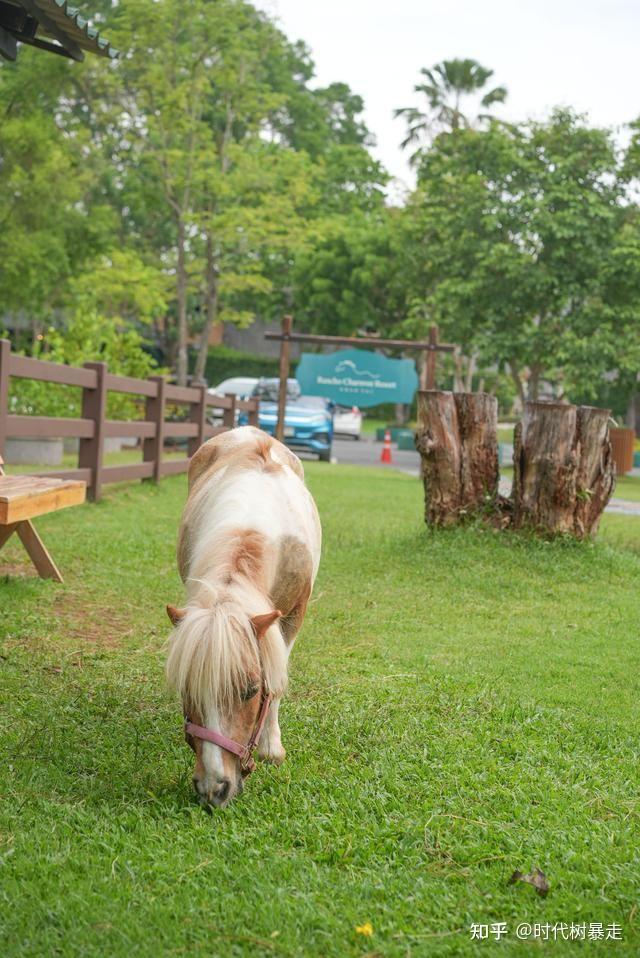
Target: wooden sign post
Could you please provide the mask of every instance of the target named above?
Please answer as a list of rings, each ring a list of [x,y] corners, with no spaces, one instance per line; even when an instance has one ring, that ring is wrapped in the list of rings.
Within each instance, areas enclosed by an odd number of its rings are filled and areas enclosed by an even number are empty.
[[[286,404],[287,388],[290,366],[290,341],[293,319],[291,315],[284,315],[282,322],[282,327],[280,352],[278,406],[275,436],[278,440],[282,442],[284,438],[284,423],[286,411]]]
[[[346,337],[300,333],[292,333],[293,319],[289,314],[282,319],[282,329],[281,333],[269,332],[265,333],[265,339],[280,342],[280,350],[278,412],[275,433],[276,438],[283,442],[286,405],[287,384],[290,368],[290,342],[334,346],[352,346],[373,349],[387,348],[425,351],[425,358],[421,370],[421,388],[436,389],[436,365],[438,352],[451,353],[456,348],[450,344],[438,343],[438,329],[435,325],[430,327],[428,341],[420,341],[358,337]]]

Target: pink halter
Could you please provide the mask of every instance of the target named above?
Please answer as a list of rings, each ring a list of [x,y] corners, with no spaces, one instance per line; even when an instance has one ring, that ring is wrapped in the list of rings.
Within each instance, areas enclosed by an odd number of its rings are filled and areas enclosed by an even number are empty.
[[[248,742],[244,745],[238,743],[219,732],[193,724],[186,716],[184,726],[185,734],[202,740],[211,742],[240,758],[242,773],[247,775],[254,771],[256,765],[252,755],[257,745],[265,723],[272,698],[271,694],[267,694],[263,691],[259,713],[253,730]]]

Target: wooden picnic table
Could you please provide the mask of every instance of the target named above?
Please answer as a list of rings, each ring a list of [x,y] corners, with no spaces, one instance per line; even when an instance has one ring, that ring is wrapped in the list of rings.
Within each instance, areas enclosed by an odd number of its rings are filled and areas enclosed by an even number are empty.
[[[0,550],[15,531],[41,577],[63,581],[62,575],[31,522],[34,517],[84,502],[86,493],[86,483],[78,480],[66,480],[30,475],[5,475],[2,467],[3,461],[0,456]]]

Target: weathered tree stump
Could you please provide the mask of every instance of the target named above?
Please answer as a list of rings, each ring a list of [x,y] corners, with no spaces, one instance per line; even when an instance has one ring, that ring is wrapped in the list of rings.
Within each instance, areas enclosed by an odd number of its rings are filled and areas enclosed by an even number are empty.
[[[608,430],[609,410],[551,402],[526,402],[523,419],[515,428],[513,499],[513,523],[516,528],[529,527],[551,534],[569,534],[581,539],[596,533],[602,512],[612,493],[615,480]]]
[[[421,470],[425,493],[425,521],[431,525],[450,525],[458,522],[463,518],[483,510],[496,500],[499,480],[497,438],[497,398],[484,393],[455,393],[432,390],[420,390],[418,394],[418,425],[415,437],[416,447],[421,457]]]
[[[488,500],[493,501],[498,491],[499,477],[499,466],[497,436],[498,403],[496,397],[485,393],[454,393],[454,400],[456,405],[462,447],[461,466],[461,496],[463,508],[473,510],[481,505],[486,506]]]

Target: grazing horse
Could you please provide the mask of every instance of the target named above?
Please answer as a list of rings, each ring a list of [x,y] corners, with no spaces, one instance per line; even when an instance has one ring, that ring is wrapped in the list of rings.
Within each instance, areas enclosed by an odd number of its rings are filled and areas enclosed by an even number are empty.
[[[287,658],[303,621],[320,560],[321,530],[316,506],[305,484],[301,461],[281,443],[254,427],[240,427],[221,434],[199,447],[189,466],[189,490],[178,537],[178,566],[188,594],[185,608],[166,607],[173,625],[167,667],[168,682],[181,694],[185,717],[185,735],[196,757],[193,782],[202,803],[224,806],[242,790],[244,778],[254,769],[252,752],[278,765],[285,759],[278,719],[279,702],[287,683]]]

